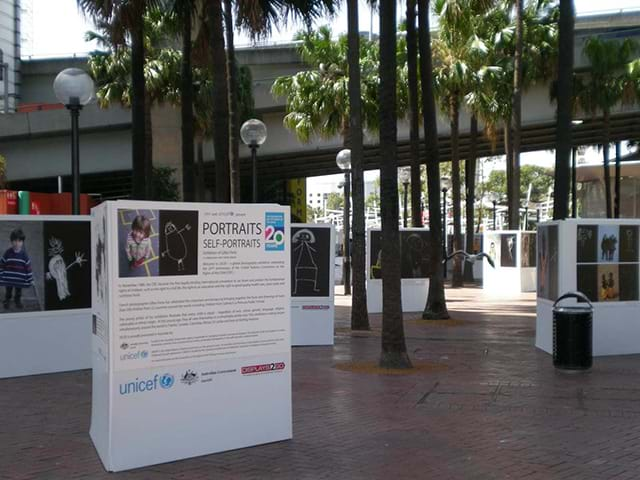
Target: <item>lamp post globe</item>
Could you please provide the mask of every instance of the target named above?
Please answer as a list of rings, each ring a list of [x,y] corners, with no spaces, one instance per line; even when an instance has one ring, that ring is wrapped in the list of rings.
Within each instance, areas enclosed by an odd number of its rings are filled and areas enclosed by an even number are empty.
[[[257,119],[249,119],[243,123],[240,129],[240,135],[243,143],[249,147],[251,151],[252,163],[252,194],[253,202],[257,203],[257,149],[267,140],[267,129],[265,124],[261,121]]]
[[[80,213],[80,179],[79,156],[79,113],[82,108],[93,100],[95,96],[95,88],[93,80],[84,70],[76,68],[69,68],[60,72],[56,77],[53,84],[54,93],[57,99],[70,111],[71,119],[71,134],[72,192],[72,213],[76,215]]]
[[[343,262],[343,275],[344,295],[351,295],[350,253],[350,181],[351,159],[351,153],[350,149],[343,149],[336,155],[336,164],[344,173],[344,201],[343,224],[343,251],[344,255]]]
[[[344,149],[339,151],[336,157],[336,163],[339,168],[344,171],[349,171],[351,168],[351,149]]]

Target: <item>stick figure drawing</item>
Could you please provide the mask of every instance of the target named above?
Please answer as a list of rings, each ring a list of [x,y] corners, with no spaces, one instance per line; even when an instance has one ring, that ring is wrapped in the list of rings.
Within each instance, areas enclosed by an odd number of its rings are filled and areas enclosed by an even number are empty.
[[[48,252],[50,257],[48,264],[48,271],[46,274],[46,280],[55,280],[56,284],[58,297],[61,301],[67,298],[71,295],[69,290],[67,274],[67,271],[75,265],[81,266],[88,261],[84,257],[85,253],[75,252],[75,260],[67,266],[62,256],[64,249],[62,241],[52,236],[49,240],[49,248]]]
[[[178,271],[182,271],[185,269],[184,262],[188,255],[188,246],[182,233],[191,230],[191,226],[187,224],[179,230],[172,221],[168,221],[164,227],[164,232],[166,244],[166,249],[161,254],[163,258],[167,257],[176,262]]]
[[[294,295],[298,293],[298,289],[299,283],[304,282],[311,284],[313,292],[319,292],[318,283],[318,266],[315,257],[317,251],[312,245],[316,243],[315,235],[309,229],[302,229],[295,233],[292,238],[294,258]]]

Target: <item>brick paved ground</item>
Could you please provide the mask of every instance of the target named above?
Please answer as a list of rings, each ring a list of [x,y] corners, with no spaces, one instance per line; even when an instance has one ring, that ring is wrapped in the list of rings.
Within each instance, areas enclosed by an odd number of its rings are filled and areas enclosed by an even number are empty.
[[[408,345],[413,361],[445,364],[447,369],[406,376],[385,376],[337,370],[334,365],[344,362],[378,360],[380,316],[372,316],[373,332],[352,334],[348,330],[349,307],[338,297],[336,347],[296,348],[293,353],[294,440],[187,460],[119,474],[107,474],[103,470],[88,435],[90,408],[90,371],[0,380],[0,479],[204,479],[285,478],[296,479],[402,479],[406,478],[435,479],[635,479],[640,477],[640,356],[598,358],[588,374],[568,374],[554,371],[550,357],[534,348],[534,299],[530,294],[510,303],[486,299],[478,288],[447,292],[454,321],[440,327],[418,321],[419,314],[406,315]]]

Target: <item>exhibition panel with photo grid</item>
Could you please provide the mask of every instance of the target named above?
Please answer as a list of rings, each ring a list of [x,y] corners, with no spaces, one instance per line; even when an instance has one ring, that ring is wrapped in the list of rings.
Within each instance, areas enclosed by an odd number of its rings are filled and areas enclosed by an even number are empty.
[[[2,304],[0,308],[0,378],[49,373],[91,368],[91,290],[94,268],[91,252],[91,224],[89,216],[55,216],[3,215],[0,220],[0,288]]]
[[[491,267],[487,262],[483,262],[483,289],[490,295],[501,296],[535,291],[536,265],[536,233],[524,231],[488,231],[483,234],[483,251],[493,260],[495,267]]]
[[[538,229],[537,259],[538,263],[537,300],[536,346],[551,354],[553,338],[552,310],[553,302],[562,294],[571,291],[580,291],[588,297],[593,306],[593,355],[607,355],[640,353],[640,221],[633,219],[572,219],[541,224]]]
[[[430,271],[430,233],[427,229],[413,228],[400,228],[400,258],[392,261],[400,261],[401,271],[402,312],[420,312],[424,310],[428,294]],[[367,288],[367,307],[369,313],[382,313],[382,241],[380,229],[372,229],[367,231],[367,263],[368,271],[366,284]]]

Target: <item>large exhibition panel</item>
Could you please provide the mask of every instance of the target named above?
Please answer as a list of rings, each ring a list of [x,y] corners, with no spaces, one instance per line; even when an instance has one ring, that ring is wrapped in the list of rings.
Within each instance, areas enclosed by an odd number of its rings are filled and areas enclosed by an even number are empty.
[[[415,312],[424,310],[428,293],[430,270],[430,233],[427,229],[415,228],[401,228],[400,233],[400,258],[392,261],[399,261],[401,265],[402,312]],[[370,229],[367,233],[367,306],[369,313],[382,313],[382,246],[380,229]]]
[[[0,287],[0,378],[91,368],[90,354],[91,336],[91,286],[93,267],[91,255],[91,225],[89,216],[46,216],[2,215],[0,223]]]
[[[200,204],[120,201],[104,203],[93,210],[93,253],[96,258],[96,279],[93,290],[93,385],[91,437],[106,470],[117,471],[292,438],[290,307],[290,229],[288,208],[272,205]]]
[[[548,353],[552,353],[553,337],[553,302],[564,293],[577,290],[585,294],[593,305],[593,355],[608,355],[640,353],[640,291],[639,280],[640,258],[639,219],[570,219],[541,224],[538,228],[537,257],[538,266],[537,293],[536,346]]]
[[[292,224],[291,229],[291,334],[293,346],[316,345],[334,345],[334,296],[335,230],[332,224]]]

